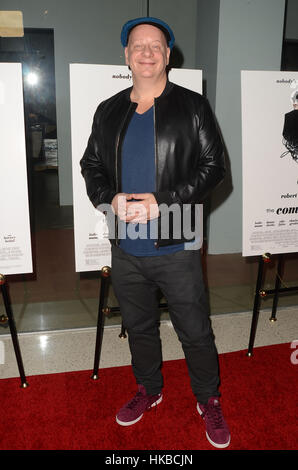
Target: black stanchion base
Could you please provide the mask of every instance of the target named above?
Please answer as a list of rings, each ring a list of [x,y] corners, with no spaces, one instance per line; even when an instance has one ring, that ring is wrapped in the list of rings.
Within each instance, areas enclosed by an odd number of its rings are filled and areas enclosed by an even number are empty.
[[[269,263],[271,257],[270,253],[266,253],[259,257],[259,264],[257,280],[256,285],[254,305],[251,326],[250,336],[248,350],[247,355],[248,357],[252,356],[252,352],[257,328],[260,302],[261,298],[267,297],[269,295],[274,294],[273,305],[271,315],[269,320],[272,323],[277,322],[276,313],[278,305],[279,295],[285,293],[290,292],[294,292],[298,291],[298,286],[286,287],[280,287],[282,282],[282,275],[284,262],[284,258],[282,254],[280,254],[278,260],[278,264],[274,289],[264,290],[262,289],[263,277],[263,273],[265,264]]]
[[[4,275],[0,273],[0,286],[2,294],[4,304],[6,312],[6,316],[4,315],[1,316],[1,322],[7,321],[9,326],[13,345],[20,376],[21,382],[21,388],[27,388],[28,386],[24,369],[21,351],[19,344],[17,331],[11,306],[10,298],[6,284],[6,280]]]

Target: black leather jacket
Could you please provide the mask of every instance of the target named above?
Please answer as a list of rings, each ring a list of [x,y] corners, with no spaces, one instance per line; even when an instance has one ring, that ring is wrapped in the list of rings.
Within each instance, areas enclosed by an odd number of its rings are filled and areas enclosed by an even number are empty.
[[[213,114],[207,100],[199,94],[168,81],[162,94],[155,99],[154,108],[156,187],[154,194],[158,204],[194,205],[202,202],[214,187],[223,179],[225,170],[223,146]],[[86,183],[87,193],[93,205],[97,207],[101,204],[110,204],[117,193],[121,192],[121,147],[127,126],[137,106],[130,98],[131,87],[118,93],[100,104],[95,112],[92,129],[86,150],[80,163],[82,172]],[[160,233],[156,246],[180,243],[186,241],[183,235],[179,238],[174,238],[171,226],[167,239],[161,239]]]

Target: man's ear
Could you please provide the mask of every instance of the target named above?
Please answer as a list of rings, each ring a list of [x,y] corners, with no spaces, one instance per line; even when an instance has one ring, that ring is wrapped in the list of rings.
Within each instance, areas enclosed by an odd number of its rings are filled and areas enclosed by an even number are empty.
[[[124,51],[125,55],[125,61],[126,65],[130,66],[129,65],[128,52],[128,47],[125,47]]]
[[[170,55],[171,51],[169,47],[167,47],[167,65],[169,65]]]

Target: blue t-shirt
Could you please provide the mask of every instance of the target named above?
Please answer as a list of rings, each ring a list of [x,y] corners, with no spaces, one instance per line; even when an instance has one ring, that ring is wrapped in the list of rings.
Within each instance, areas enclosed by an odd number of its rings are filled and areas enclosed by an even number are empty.
[[[139,114],[135,112],[128,126],[124,139],[122,149],[122,168],[121,172],[122,176],[122,192],[129,193],[151,193],[155,191],[155,144],[154,125],[153,106],[143,114]],[[127,223],[120,221],[119,228],[120,247],[126,252],[135,256],[157,256],[176,252],[184,249],[184,244],[180,244],[156,248],[154,244],[157,238],[157,229],[158,219],[154,219],[145,224],[137,224]]]

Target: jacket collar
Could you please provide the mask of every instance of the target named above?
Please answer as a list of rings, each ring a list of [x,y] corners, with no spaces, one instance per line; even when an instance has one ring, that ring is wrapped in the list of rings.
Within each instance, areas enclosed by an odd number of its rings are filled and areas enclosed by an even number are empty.
[[[164,89],[160,96],[155,99],[155,100],[159,100],[163,98],[165,96],[167,96],[172,89],[174,85],[174,84],[167,79],[167,81]],[[125,90],[125,97],[128,101],[132,101],[130,99],[131,92],[133,87],[131,86]]]
[[[174,85],[174,84],[167,79],[166,85],[161,95],[157,98],[155,99],[158,100],[169,94],[172,89]]]

